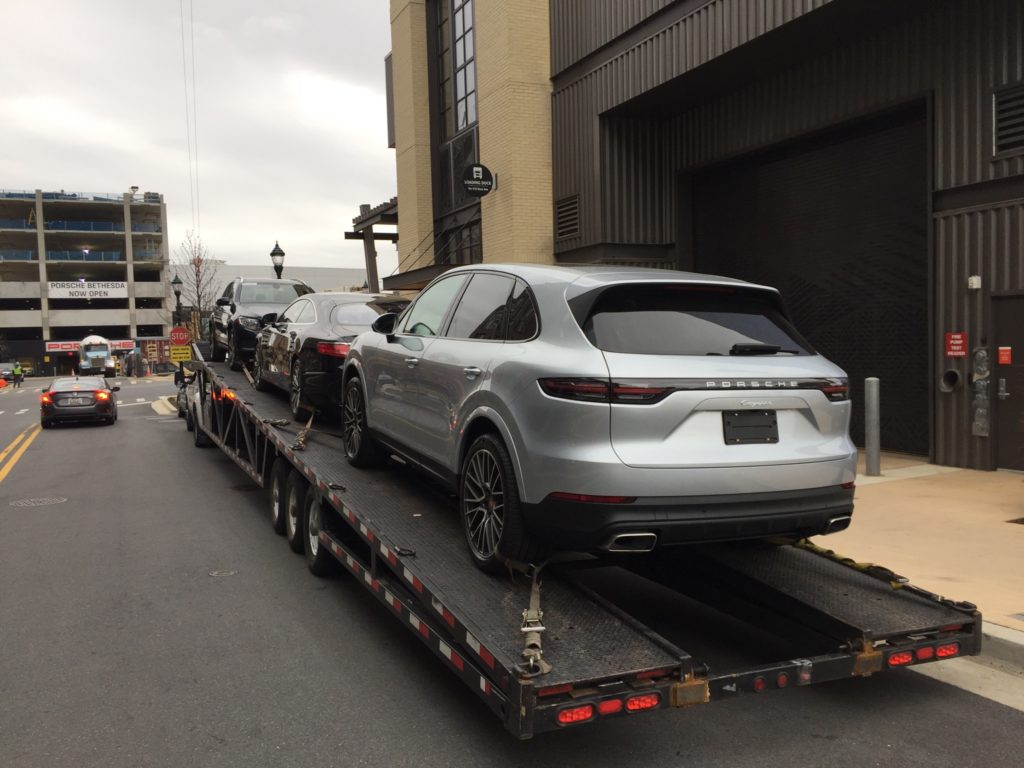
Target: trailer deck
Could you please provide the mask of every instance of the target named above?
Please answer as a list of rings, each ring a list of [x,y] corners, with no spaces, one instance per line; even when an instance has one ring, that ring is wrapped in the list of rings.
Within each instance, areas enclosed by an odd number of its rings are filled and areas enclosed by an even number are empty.
[[[418,474],[400,467],[369,471],[352,468],[345,460],[339,433],[328,425],[307,431],[291,420],[283,393],[255,391],[246,376],[218,363],[194,363],[203,380],[202,399],[209,412],[203,431],[255,481],[264,486],[274,459],[283,456],[319,491],[324,509],[333,510],[319,537],[335,558],[470,686],[514,734],[523,739],[538,732],[671,706],[691,706],[736,693],[810,684],[980,652],[981,616],[972,604],[953,602],[911,586],[885,568],[846,561],[807,542],[703,545],[614,560],[578,556],[546,564],[536,577],[511,572],[507,579],[482,574],[469,560],[453,500]],[[699,611],[709,609],[750,627],[750,636],[773,635],[790,653],[778,661],[770,659],[720,669],[716,660],[687,653],[688,644],[715,646],[699,636],[710,623]],[[531,663],[524,655],[525,638],[540,639],[542,663]],[[674,598],[659,610],[657,594],[666,589]],[[539,596],[542,615],[523,615]]]

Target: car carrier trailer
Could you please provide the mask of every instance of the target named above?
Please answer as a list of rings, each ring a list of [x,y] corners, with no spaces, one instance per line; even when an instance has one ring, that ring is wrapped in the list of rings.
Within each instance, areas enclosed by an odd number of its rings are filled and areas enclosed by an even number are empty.
[[[297,551],[304,549],[311,570],[319,576],[340,565],[455,674],[518,737],[664,709],[693,707],[744,693],[757,693],[873,674],[980,652],[982,619],[974,604],[951,601],[912,585],[886,568],[844,559],[805,540],[701,545],[619,559],[578,556],[497,578],[478,571],[467,555],[454,503],[408,469],[358,470],[346,464],[339,433],[293,422],[283,397],[255,390],[245,372],[231,372],[226,365],[203,362],[198,350],[189,423],[197,445],[215,444],[260,486],[269,488],[268,498],[279,530],[282,514],[292,519],[289,541]],[[718,641],[709,637],[716,625],[721,635],[754,647],[754,660],[731,665],[711,659]]]

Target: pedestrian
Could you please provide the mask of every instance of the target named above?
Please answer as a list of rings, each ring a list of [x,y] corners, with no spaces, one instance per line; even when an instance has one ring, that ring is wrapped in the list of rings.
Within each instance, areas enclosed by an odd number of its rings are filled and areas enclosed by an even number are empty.
[[[13,366],[14,384],[14,388],[20,388],[23,378],[23,370],[20,361],[16,361]]]

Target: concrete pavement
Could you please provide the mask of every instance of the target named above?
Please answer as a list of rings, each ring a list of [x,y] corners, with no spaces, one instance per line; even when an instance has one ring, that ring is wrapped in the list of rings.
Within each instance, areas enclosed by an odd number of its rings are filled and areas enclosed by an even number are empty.
[[[908,578],[913,584],[955,600],[964,600],[977,604],[985,621],[984,655],[1024,670],[1024,473],[1007,471],[985,472],[932,465],[919,458],[889,453],[882,456],[882,476],[863,476],[863,455],[857,485],[853,523],[847,531],[814,540],[817,544],[859,561],[881,564]]]

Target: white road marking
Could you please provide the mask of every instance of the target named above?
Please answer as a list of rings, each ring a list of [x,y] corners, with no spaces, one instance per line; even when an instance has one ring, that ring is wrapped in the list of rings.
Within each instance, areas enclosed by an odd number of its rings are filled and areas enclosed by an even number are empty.
[[[954,686],[1020,711],[1024,711],[1024,686],[1022,682],[1023,673],[1008,666],[1004,669],[993,668],[970,657],[946,660],[936,664],[927,664],[911,667],[913,671]]]
[[[20,415],[28,412],[28,410],[26,407],[25,409],[21,409],[17,411],[15,415]]]
[[[146,399],[141,397],[135,399],[135,402],[139,403],[146,402]]]
[[[118,406],[119,408],[130,407],[141,405],[148,404],[153,401],[142,401],[144,402],[124,403],[120,403]]]

